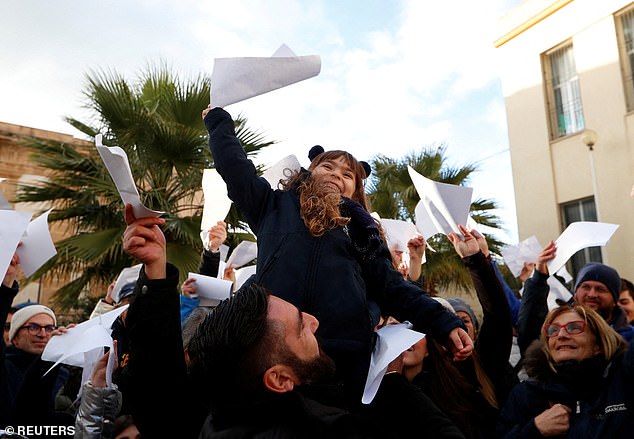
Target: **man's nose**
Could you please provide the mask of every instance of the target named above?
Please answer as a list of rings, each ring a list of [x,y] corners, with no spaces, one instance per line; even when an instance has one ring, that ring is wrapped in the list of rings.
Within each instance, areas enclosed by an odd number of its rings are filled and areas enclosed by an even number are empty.
[[[315,333],[319,325],[319,320],[318,322],[317,318],[312,315],[307,313],[302,313],[304,314],[303,318],[307,323],[312,333]]]

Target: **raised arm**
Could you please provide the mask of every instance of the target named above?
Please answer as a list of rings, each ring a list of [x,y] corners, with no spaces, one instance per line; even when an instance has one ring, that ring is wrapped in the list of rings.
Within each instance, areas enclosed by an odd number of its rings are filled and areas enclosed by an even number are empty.
[[[235,133],[234,122],[229,114],[221,108],[215,108],[203,113],[205,124],[209,133],[209,141],[210,149],[214,159],[214,166],[227,185],[229,196],[243,214],[253,231],[257,234],[259,229],[259,221],[266,205],[273,193],[269,184],[265,179],[258,176],[255,166],[248,158]]]
[[[549,288],[547,281],[549,275],[547,266],[547,262],[553,259],[556,255],[556,246],[552,240],[542,251],[537,258],[537,263],[533,275],[525,281],[518,321],[518,343],[522,357],[530,344],[535,340],[539,338],[542,324],[548,311],[547,299],[549,292]]]

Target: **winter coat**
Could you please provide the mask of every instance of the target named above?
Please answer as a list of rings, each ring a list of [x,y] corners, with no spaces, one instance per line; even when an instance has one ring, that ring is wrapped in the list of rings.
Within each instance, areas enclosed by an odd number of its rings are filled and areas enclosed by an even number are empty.
[[[207,418],[200,435],[199,439],[248,438],[274,438],[278,439],[291,438],[378,438],[385,439],[407,437],[415,437],[441,439],[446,438],[463,438],[457,427],[421,392],[413,386],[400,374],[390,374],[385,376],[373,403],[361,413],[353,413],[344,409],[339,405],[328,405],[323,400],[337,400],[327,388],[312,389],[311,386],[301,386],[289,392],[278,394],[270,392],[259,401],[245,401],[245,405],[238,407],[222,407]]]
[[[549,287],[547,283],[548,275],[535,270],[534,274],[525,282],[522,298],[518,321],[518,343],[522,355],[531,343],[539,338],[541,331],[542,325],[548,312],[547,298],[549,291]],[[612,317],[608,324],[628,342],[634,339],[634,328],[627,321],[625,313],[619,306],[615,306]]]
[[[320,323],[317,333],[325,352],[333,358],[341,375],[360,390],[368,370],[374,326],[378,322],[379,312],[391,315],[401,321],[410,320],[416,329],[444,341],[450,331],[462,325],[460,319],[445,310],[439,303],[424,295],[422,290],[409,283],[393,268],[389,251],[383,243],[377,254],[366,261],[356,257],[354,245],[345,227],[330,230],[320,237],[312,236],[301,218],[299,196],[295,190],[284,191],[274,190],[264,178],[258,177],[255,166],[247,157],[235,134],[234,123],[229,114],[221,108],[213,108],[204,119],[210,135],[210,146],[216,168],[226,183],[229,196],[241,211],[258,240],[257,268],[255,282],[269,289],[277,296],[295,305],[300,309],[315,316]]]
[[[121,393],[115,388],[96,388],[88,381],[83,387],[81,402],[75,420],[75,437],[86,439],[109,439],[113,437],[114,421],[118,414],[121,407],[122,401]]]
[[[74,417],[68,414],[55,411],[55,403],[56,397],[63,387],[69,375],[68,368],[58,365],[45,376],[44,375],[54,364],[41,359],[41,355],[30,354],[13,346],[5,346],[4,340],[0,340],[0,429],[7,425],[73,425]],[[12,289],[0,284],[0,320],[5,321],[13,299],[19,290],[16,282]]]
[[[124,402],[129,404],[131,413],[142,437],[148,439],[159,438],[196,438],[208,411],[203,400],[206,396],[200,392],[199,383],[191,382],[187,373],[184,354],[180,322],[178,282],[179,277],[177,268],[168,263],[166,279],[148,279],[142,267],[135,289],[135,297],[129,308],[126,322],[130,345],[129,352],[129,362],[126,372],[127,389],[122,389]]]
[[[542,438],[534,423],[534,418],[558,402],[572,409],[568,434],[562,437],[585,439],[614,438],[631,438],[634,431],[634,352],[631,341],[627,351],[607,363],[601,355],[581,361],[567,361],[556,366],[556,371],[550,370],[539,341],[526,350],[526,368],[530,379],[519,384],[513,389],[501,413],[498,424],[498,434],[505,439]]]

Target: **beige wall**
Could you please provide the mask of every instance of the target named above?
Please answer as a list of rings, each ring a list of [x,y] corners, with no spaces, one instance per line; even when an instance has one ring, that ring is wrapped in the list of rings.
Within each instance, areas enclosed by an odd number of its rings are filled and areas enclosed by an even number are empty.
[[[0,190],[9,200],[13,200],[18,182],[31,182],[38,179],[45,178],[47,171],[37,166],[30,160],[28,152],[20,143],[23,139],[30,137],[40,139],[58,141],[74,144],[92,144],[69,135],[6,123],[0,122],[0,176],[8,179],[0,184]],[[48,304],[50,298],[57,288],[58,282],[45,276],[41,281],[25,284],[20,278],[20,292],[13,303],[20,303],[28,300]],[[16,210],[33,212],[34,216],[47,207],[39,203],[23,203],[14,206]],[[67,236],[64,229],[54,224],[51,228],[52,239],[56,242]]]
[[[567,40],[572,40],[582,97],[585,126],[598,132],[598,140],[593,153],[597,177],[601,221],[621,225],[605,250],[608,263],[618,269],[623,277],[634,278],[634,200],[629,196],[634,180],[634,114],[627,114],[613,14],[631,3],[624,0],[576,0],[571,2],[559,1],[529,0],[501,20],[500,36],[528,22],[533,24],[498,47],[501,75],[505,97],[520,240],[535,234],[543,245],[561,233],[559,204],[591,196],[593,192],[588,149],[581,140],[581,133],[549,141],[547,106],[543,82],[541,54]],[[559,10],[534,18],[550,6],[561,6]]]

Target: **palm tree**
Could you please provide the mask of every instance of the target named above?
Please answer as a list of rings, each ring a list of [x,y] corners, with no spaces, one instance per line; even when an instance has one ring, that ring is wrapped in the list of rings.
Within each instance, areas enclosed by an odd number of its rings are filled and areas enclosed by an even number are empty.
[[[435,147],[428,147],[417,153],[410,153],[401,160],[379,155],[372,160],[373,175],[368,185],[368,195],[372,208],[383,218],[399,219],[415,223],[415,207],[420,199],[407,170],[408,165],[425,177],[439,182],[460,185],[467,183],[470,176],[478,168],[472,163],[457,168],[446,165],[446,145],[442,145]],[[427,252],[427,261],[423,268],[425,289],[433,295],[437,294],[438,289],[456,288],[461,289],[470,289],[472,284],[469,274],[455,253],[452,245],[445,236],[440,234],[430,238],[430,244],[437,252]],[[471,216],[478,224],[500,229],[501,220],[491,211],[497,208],[495,201],[488,199],[477,199],[471,203]],[[491,236],[486,236],[491,252],[498,254],[503,243]]]
[[[210,80],[202,75],[184,82],[164,66],[147,68],[133,84],[116,72],[90,72],[84,91],[86,106],[94,116],[92,120],[84,122],[71,117],[66,118],[67,122],[90,138],[102,132],[105,145],[118,145],[126,151],[143,203],[150,208],[167,212],[164,230],[167,242],[168,260],[178,267],[182,276],[196,270],[201,249],[199,229],[202,212],[200,189],[203,169],[212,167],[213,161],[207,146],[206,131],[200,117],[201,111],[209,102]],[[121,236],[125,227],[120,196],[94,146],[88,142],[82,146],[32,139],[25,142],[35,162],[48,170],[48,181],[18,187],[17,202],[48,202],[55,207],[48,220],[60,225],[68,237],[56,243],[59,254],[35,274],[34,280],[46,274],[64,285],[53,296],[54,305],[67,310],[76,305],[81,293],[87,291],[104,291],[103,287],[118,275],[119,270],[134,263],[122,250]],[[254,155],[260,149],[273,143],[265,141],[261,135],[247,128],[245,118],[238,117],[236,130],[248,153]],[[231,226],[240,227],[240,219],[234,212],[229,221]]]

